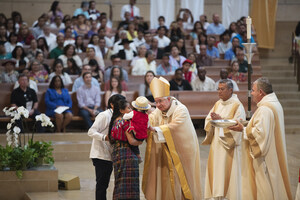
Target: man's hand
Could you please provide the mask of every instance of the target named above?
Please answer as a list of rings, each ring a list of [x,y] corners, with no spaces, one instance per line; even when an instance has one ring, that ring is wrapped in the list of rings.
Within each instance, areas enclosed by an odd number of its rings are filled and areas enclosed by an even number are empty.
[[[228,127],[228,129],[239,132],[242,132],[244,127],[238,120],[236,120],[237,124],[233,126]]]
[[[222,119],[220,115],[214,112],[212,112],[211,115],[212,120],[217,120]]]
[[[29,117],[30,116],[34,113],[34,109],[31,109],[29,113]]]

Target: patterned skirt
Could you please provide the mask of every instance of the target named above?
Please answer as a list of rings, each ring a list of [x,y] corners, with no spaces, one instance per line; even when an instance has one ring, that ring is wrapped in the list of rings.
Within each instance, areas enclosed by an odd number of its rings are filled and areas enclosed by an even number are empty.
[[[113,144],[113,148],[112,157],[114,171],[115,181],[115,185],[113,195],[113,200],[128,199],[136,200],[140,199],[139,175],[139,162],[137,157],[132,151],[128,143],[121,143],[117,141],[117,142]]]

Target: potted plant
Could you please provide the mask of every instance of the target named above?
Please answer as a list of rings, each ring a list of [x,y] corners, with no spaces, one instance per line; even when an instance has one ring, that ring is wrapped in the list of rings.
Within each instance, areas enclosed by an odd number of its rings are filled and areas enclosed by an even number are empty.
[[[33,142],[34,133],[27,135],[27,144],[26,141],[26,137],[25,133],[21,133],[21,130],[18,126],[17,120],[23,123],[23,119],[28,118],[29,114],[28,110],[23,107],[18,107],[16,110],[13,106],[12,108],[4,108],[5,115],[12,117],[11,121],[7,125],[8,132],[6,133],[7,137],[7,144],[5,148],[0,145],[0,170],[7,170],[16,171],[17,177],[21,179],[23,174],[23,170],[33,167],[41,165],[45,163],[52,165],[54,163],[54,159],[52,155],[53,150],[52,143],[50,142],[39,141]],[[54,127],[49,117],[48,118],[45,114],[41,114],[36,117],[36,121],[40,121],[42,126],[45,127],[47,126]]]

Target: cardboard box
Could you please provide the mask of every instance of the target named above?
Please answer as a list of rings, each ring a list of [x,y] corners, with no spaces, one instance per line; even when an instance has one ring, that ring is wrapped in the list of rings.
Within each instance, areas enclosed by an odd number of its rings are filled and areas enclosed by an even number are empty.
[[[68,190],[79,190],[80,188],[80,182],[79,177],[71,174],[65,174],[61,176],[60,175],[58,181],[59,189]]]

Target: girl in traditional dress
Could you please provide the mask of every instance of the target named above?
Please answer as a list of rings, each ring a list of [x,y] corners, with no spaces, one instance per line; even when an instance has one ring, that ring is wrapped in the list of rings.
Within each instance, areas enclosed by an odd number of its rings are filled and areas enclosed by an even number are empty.
[[[137,146],[143,143],[134,139],[133,135],[127,132],[131,122],[122,118],[125,113],[129,113],[131,110],[127,101],[122,99],[114,106],[113,113],[109,127],[108,136],[113,148],[112,157],[114,172],[115,181],[115,185],[113,195],[113,200],[122,199],[140,199],[139,182],[139,161],[137,156],[132,150],[131,145]]]

